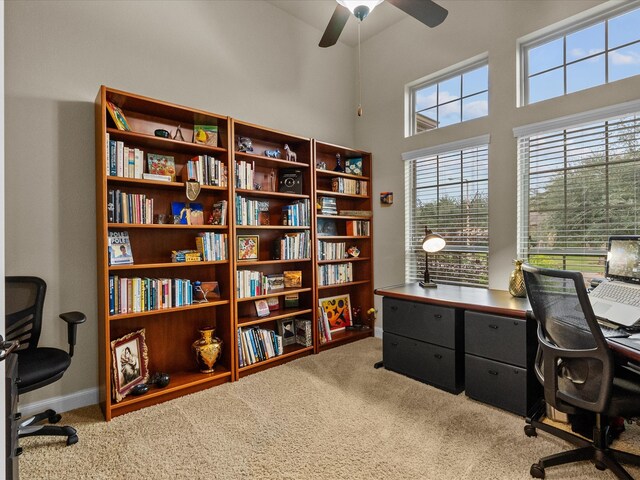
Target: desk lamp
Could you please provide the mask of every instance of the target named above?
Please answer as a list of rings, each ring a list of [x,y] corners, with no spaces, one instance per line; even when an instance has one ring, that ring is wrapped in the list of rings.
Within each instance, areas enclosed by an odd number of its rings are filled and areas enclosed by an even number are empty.
[[[425,264],[424,277],[423,281],[419,282],[419,285],[424,288],[434,288],[438,286],[435,283],[431,282],[428,269],[428,253],[434,253],[443,249],[447,242],[439,235],[434,233],[425,226],[425,236],[422,242],[422,247],[425,252]]]

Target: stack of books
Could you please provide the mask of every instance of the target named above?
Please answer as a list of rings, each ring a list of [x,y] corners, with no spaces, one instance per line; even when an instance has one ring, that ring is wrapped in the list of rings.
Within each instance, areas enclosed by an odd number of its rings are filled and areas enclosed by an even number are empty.
[[[321,208],[321,215],[337,215],[337,208],[336,199],[333,197],[320,197],[319,201]]]

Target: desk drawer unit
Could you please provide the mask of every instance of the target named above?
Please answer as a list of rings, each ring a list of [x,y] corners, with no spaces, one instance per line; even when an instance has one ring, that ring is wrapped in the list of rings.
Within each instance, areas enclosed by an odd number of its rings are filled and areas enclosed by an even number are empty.
[[[451,349],[385,332],[383,342],[383,355],[385,368],[395,371],[454,393],[459,393],[462,389],[460,384],[461,377],[456,374],[460,369],[456,357],[456,352]]]
[[[385,368],[401,373],[451,392],[458,393],[463,389],[464,371],[464,354],[462,346],[462,312],[456,309],[384,297],[383,302],[383,320],[384,324],[383,345],[383,359]]]
[[[465,332],[465,379],[466,395],[482,402],[525,416],[540,395],[541,388],[533,375],[532,364],[536,348],[535,325],[527,323],[525,319],[515,318],[476,312],[466,311],[464,324]]]

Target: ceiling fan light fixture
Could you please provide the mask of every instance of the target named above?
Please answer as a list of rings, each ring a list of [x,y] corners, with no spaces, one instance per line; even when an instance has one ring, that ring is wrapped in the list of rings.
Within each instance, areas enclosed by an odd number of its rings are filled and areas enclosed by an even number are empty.
[[[357,18],[361,21],[365,19],[372,10],[384,0],[337,0],[337,2],[345,7]]]

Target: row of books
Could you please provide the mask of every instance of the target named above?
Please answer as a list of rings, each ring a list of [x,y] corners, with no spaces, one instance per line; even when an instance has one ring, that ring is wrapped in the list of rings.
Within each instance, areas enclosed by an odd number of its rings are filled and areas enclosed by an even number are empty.
[[[335,177],[337,178],[332,178],[332,192],[351,194],[362,195],[366,196],[368,193],[367,181],[350,179],[339,177]]]
[[[302,288],[302,271],[298,270],[286,271],[282,273],[265,275],[264,272],[248,270],[238,270],[236,274],[237,282],[236,292],[237,298],[246,298],[264,295],[286,288]]]
[[[154,202],[152,198],[147,198],[146,194],[136,194],[110,189],[107,195],[107,215],[109,223],[153,224],[153,210]]]
[[[211,232],[199,232],[196,238],[196,248],[201,255],[204,261],[216,261],[227,260],[228,256],[228,241],[226,232],[223,234]]]
[[[320,207],[320,214],[325,215],[337,215],[337,205],[335,197],[328,197],[324,196],[320,197],[318,203]]]
[[[329,323],[327,314],[325,310],[320,306],[318,308],[318,316],[317,314],[318,326],[319,340],[322,345],[332,340],[332,336]]]
[[[204,185],[226,187],[228,182],[227,177],[227,168],[225,164],[219,160],[211,156],[205,155],[201,155],[191,158],[185,165],[183,169],[183,176],[184,180],[195,180]]]
[[[296,201],[291,204],[282,207],[282,215],[281,220],[282,225],[295,226],[310,226],[310,203],[308,199],[305,199]]]
[[[318,241],[318,260],[335,260],[342,259],[346,257],[346,242],[336,242]]]
[[[281,355],[283,352],[283,345],[282,336],[278,335],[272,330],[254,327],[248,328],[238,328],[238,356],[239,366],[243,367]]]
[[[184,306],[193,304],[193,294],[191,281],[187,279],[171,278],[154,278],[140,277],[126,278],[113,275],[109,277],[109,309],[111,315],[143,312]]]
[[[363,220],[351,220],[346,222],[346,231],[347,235],[352,236],[370,236],[370,222]]]
[[[236,203],[236,225],[269,225],[269,202],[262,200],[255,200],[246,198],[240,195],[236,195],[235,201]]]
[[[305,232],[287,233],[278,241],[274,242],[274,259],[286,260],[301,259],[309,259],[311,255],[310,244],[310,233],[306,231]]]
[[[106,171],[107,176],[115,176],[127,178],[133,178],[142,179],[144,171],[144,151],[140,149],[125,146],[123,141],[108,140],[106,143],[108,148],[107,154]]]
[[[235,187],[243,189],[254,189],[255,167],[255,162],[251,162],[242,160],[240,161],[236,161],[235,166]]]
[[[318,286],[332,285],[353,282],[353,263],[345,263],[343,264],[336,264],[320,265],[318,268]]]

